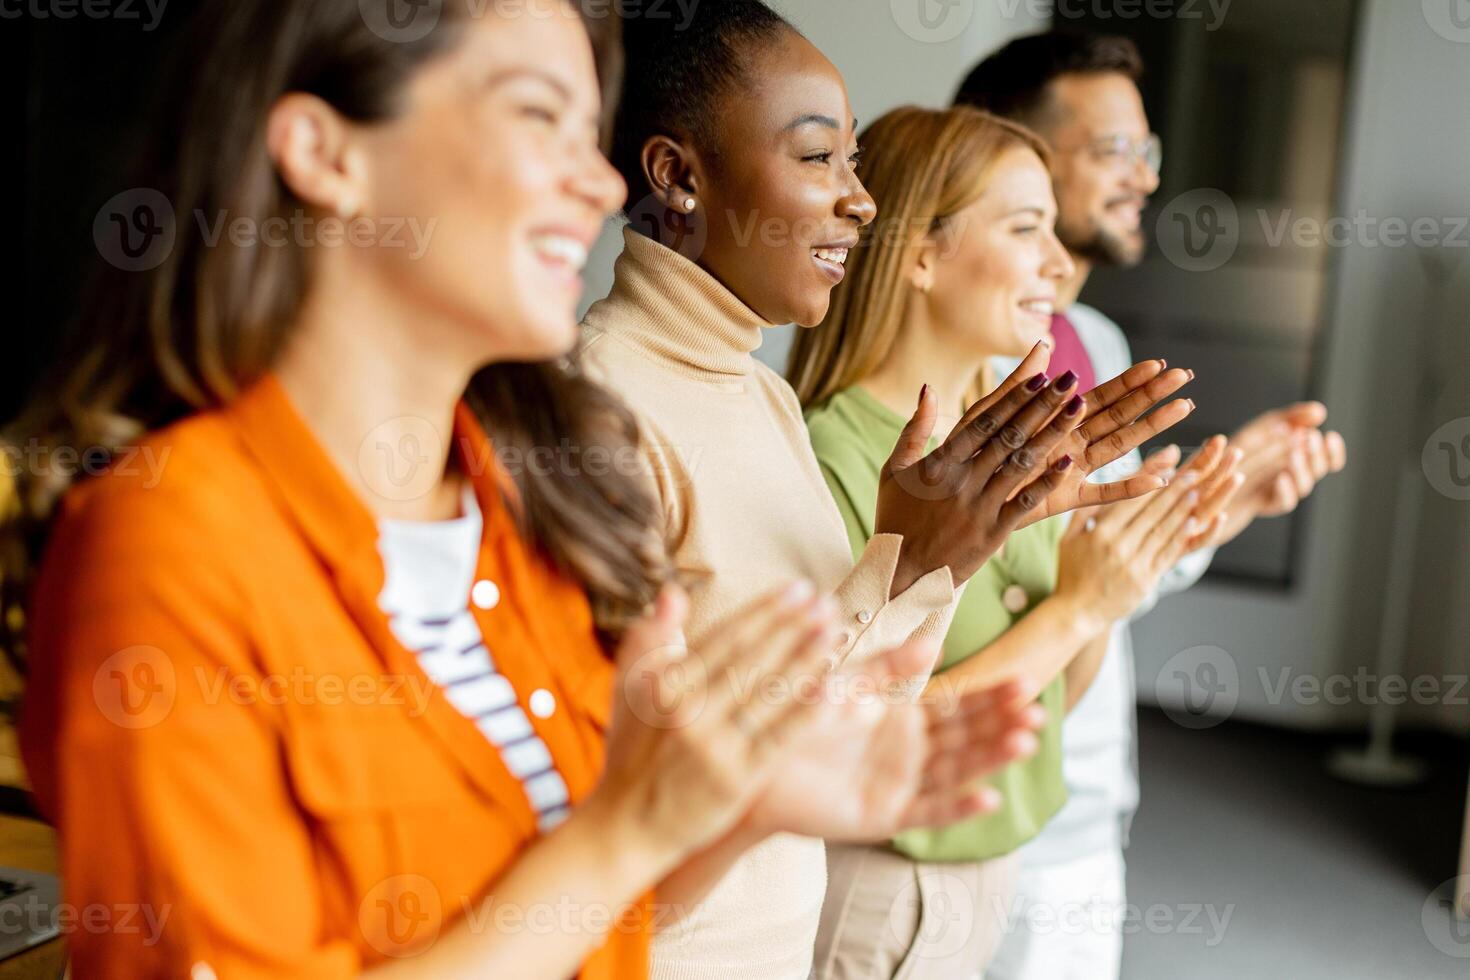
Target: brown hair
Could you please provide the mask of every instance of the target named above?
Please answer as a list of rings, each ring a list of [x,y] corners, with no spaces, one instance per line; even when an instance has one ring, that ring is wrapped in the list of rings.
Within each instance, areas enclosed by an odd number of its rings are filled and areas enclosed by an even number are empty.
[[[923,244],[949,232],[951,217],[980,198],[990,169],[1003,152],[1015,146],[1030,148],[1049,166],[1049,153],[1042,139],[1019,125],[964,106],[944,111],[902,106],[878,118],[860,136],[861,153],[858,176],[877,204],[878,217],[848,258],[846,275],[833,292],[828,313],[819,326],[798,332],[791,351],[787,374],[803,406],[817,405],[870,375],[887,359],[900,332],[912,294],[905,277]]]
[[[1120,36],[1098,35],[1065,30],[1055,30],[1016,38],[978,64],[962,82],[954,98],[955,105],[970,105],[1045,131],[1051,109],[1050,88],[1052,82],[1063,75],[1120,73],[1136,83],[1142,76],[1144,66],[1137,47],[1130,39]]]
[[[310,267],[303,248],[233,248],[226,238],[212,248],[180,226],[176,242],[161,265],[135,273],[103,265],[91,284],[68,349],[7,439],[14,445],[76,448],[88,473],[145,432],[228,402],[270,369],[289,336],[308,286]],[[446,2],[433,28],[419,37],[397,36],[388,24],[372,24],[359,0],[235,0],[203,6],[168,91],[185,93],[177,118],[162,120],[136,185],[157,189],[179,214],[226,212],[253,218],[257,228],[302,206],[273,169],[263,132],[271,106],[288,91],[314,93],[356,122],[391,119],[401,109],[400,94],[411,73],[454,44],[470,11],[458,0]],[[613,635],[652,599],[668,568],[655,503],[641,474],[575,475],[569,467],[524,467],[516,476],[524,526],[536,544],[587,588],[600,629]],[[636,443],[636,426],[625,406],[566,362],[493,364],[476,373],[467,396],[498,446],[628,446]],[[55,505],[75,476],[52,467],[18,473],[15,504],[0,530],[0,627],[8,654],[19,664],[23,602]],[[573,0],[593,41],[604,98],[604,120],[611,119],[622,60],[618,19]]]

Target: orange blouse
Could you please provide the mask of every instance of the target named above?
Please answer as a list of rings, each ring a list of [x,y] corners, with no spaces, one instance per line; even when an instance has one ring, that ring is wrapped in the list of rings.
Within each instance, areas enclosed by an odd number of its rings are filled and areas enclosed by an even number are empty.
[[[22,748],[39,803],[58,826],[76,975],[113,977],[346,978],[387,958],[419,954],[458,918],[486,931],[508,926],[488,897],[492,884],[537,833],[531,803],[486,736],[450,704],[393,634],[376,600],[385,582],[374,521],[271,377],[222,410],[201,413],[149,436],[135,453],[68,493],[49,542],[31,605],[31,676],[21,721]],[[546,718],[527,712],[577,803],[599,779],[614,670],[596,641],[586,596],[521,539],[502,492],[509,485],[472,413],[459,407],[453,449],[473,484],[485,521],[476,579],[496,582],[502,599],[490,610],[472,610],[499,669],[513,684],[524,710],[533,691],[551,691],[555,707]],[[647,896],[627,910],[572,910],[572,925],[607,931],[580,974],[590,980],[645,977],[651,905]],[[568,911],[524,909],[523,927],[557,929]]]

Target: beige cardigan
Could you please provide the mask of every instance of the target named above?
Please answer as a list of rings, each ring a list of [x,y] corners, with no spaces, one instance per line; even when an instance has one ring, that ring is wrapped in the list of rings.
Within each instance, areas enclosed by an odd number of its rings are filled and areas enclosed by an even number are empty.
[[[589,374],[618,392],[636,413],[664,509],[674,562],[681,571],[695,574],[687,632],[695,646],[712,626],[753,599],[798,576],[808,578],[838,601],[846,655],[863,658],[918,634],[942,638],[947,630],[956,594],[948,569],[933,570],[892,601],[887,598],[902,539],[894,535],[875,535],[855,567],[844,525],[817,466],[795,393],[779,375],[752,357],[768,324],[709,274],[674,251],[627,228],[611,294],[588,310],[582,361]],[[819,840],[779,834],[747,852],[684,922],[658,934],[651,975],[656,980],[807,980],[825,885],[825,855]]]

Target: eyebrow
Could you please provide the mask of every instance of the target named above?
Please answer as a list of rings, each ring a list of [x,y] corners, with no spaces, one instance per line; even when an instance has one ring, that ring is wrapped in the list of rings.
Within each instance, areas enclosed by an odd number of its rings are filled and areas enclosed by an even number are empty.
[[[528,77],[542,82],[554,89],[567,101],[573,101],[573,92],[567,84],[552,74],[536,67],[527,66],[507,68],[489,77],[484,84],[487,89],[496,87],[518,79]]]
[[[838,121],[833,117],[817,113],[808,113],[798,117],[784,127],[781,132],[787,132],[809,124],[817,124],[829,129],[836,130],[840,128]],[[857,131],[857,121],[855,117],[852,121],[853,130]]]
[[[1005,215],[1006,218],[1024,214],[1034,214],[1039,217],[1045,217],[1046,211],[1042,206],[1028,205],[1013,210]]]
[[[552,88],[566,102],[574,102],[574,97],[569,87],[560,79],[549,73],[534,67],[516,67],[506,69],[491,76],[485,83],[486,90],[523,78],[529,78],[540,81]],[[600,130],[603,124],[602,112],[594,112],[589,120],[593,127]]]

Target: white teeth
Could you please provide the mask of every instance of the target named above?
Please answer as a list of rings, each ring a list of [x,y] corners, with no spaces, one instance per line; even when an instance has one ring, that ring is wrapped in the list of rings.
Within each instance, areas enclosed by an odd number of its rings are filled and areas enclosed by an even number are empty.
[[[1034,300],[1029,300],[1019,304],[1024,310],[1042,315],[1049,316],[1053,315],[1054,309],[1054,303],[1050,301]]]
[[[531,236],[531,244],[542,256],[568,265],[574,270],[580,271],[586,264],[588,257],[588,250],[581,242],[567,236],[546,233]]]
[[[844,265],[849,253],[849,249],[845,248],[816,248],[812,250],[816,257],[840,265]]]

